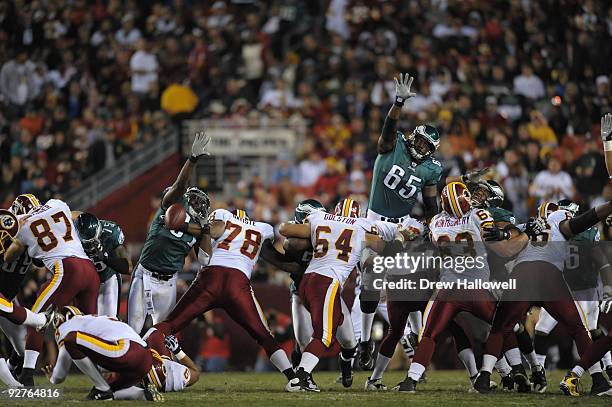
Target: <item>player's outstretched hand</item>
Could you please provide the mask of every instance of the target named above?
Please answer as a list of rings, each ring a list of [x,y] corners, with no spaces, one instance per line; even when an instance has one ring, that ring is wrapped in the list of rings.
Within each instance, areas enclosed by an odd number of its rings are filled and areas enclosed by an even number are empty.
[[[538,218],[531,218],[526,222],[525,232],[529,237],[531,239],[541,234],[547,229],[547,225],[545,220]]]
[[[400,72],[399,81],[397,77],[394,77],[396,88],[396,98],[400,98],[404,100],[417,96],[415,92],[411,92],[411,87],[414,77],[412,77],[408,74],[401,74]]]
[[[490,170],[489,166],[481,169],[469,171],[461,177],[461,178],[464,183],[468,183],[473,184],[480,182],[483,178],[489,171]]]
[[[197,132],[195,135],[194,141],[192,145],[192,151],[191,156],[195,159],[203,155],[210,155],[210,152],[208,150],[208,146],[210,142],[211,138],[204,129],[203,131]]]
[[[50,364],[48,364],[42,368],[42,370],[46,377],[50,380],[52,376],[53,372],[54,366]]]
[[[601,137],[604,142],[609,140],[611,139],[612,131],[612,113],[606,113],[601,119]]]
[[[496,226],[491,227],[483,228],[483,232],[482,236],[485,241],[496,241],[509,240],[511,236],[509,231],[503,230]]]
[[[165,345],[173,354],[177,354],[181,352],[181,350],[182,350],[177,338],[173,335],[169,335],[165,337],[164,341]]]

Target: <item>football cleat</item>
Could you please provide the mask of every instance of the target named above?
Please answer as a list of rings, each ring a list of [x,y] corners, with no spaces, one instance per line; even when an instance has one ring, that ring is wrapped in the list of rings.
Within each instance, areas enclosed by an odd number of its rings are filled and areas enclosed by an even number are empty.
[[[580,378],[574,373],[570,371],[563,379],[560,384],[560,388],[563,393],[569,396],[573,396],[575,397],[579,396],[582,392],[582,386],[580,382]]]
[[[112,400],[114,399],[114,395],[112,391],[110,389],[105,391],[100,390],[93,386],[87,397],[87,400]]]
[[[382,383],[382,379],[381,378],[377,379],[370,379],[370,377],[369,376],[365,383],[364,388],[365,391],[386,391],[387,387]]]
[[[8,366],[11,373],[15,379],[16,380],[18,380],[18,377],[21,372],[23,367],[24,357],[19,355],[14,349],[13,350],[10,357],[7,361]]]
[[[474,382],[473,387],[477,392],[485,394],[485,393],[489,393],[491,389],[490,385],[491,379],[491,373],[486,371],[482,371],[478,373],[478,374]]]
[[[22,368],[22,370],[18,380],[24,387],[34,387],[34,378],[33,380],[34,373],[34,369],[30,368]]]
[[[296,377],[290,380],[286,386],[286,391],[291,392],[320,392],[320,390],[312,378],[312,375],[308,373],[302,368],[301,368],[296,371]]]
[[[515,383],[513,377],[512,379],[512,375],[508,374],[509,375],[502,376],[501,381],[502,387],[502,391],[504,391],[509,392],[514,390],[514,387]]]
[[[533,387],[534,392],[543,393],[546,391],[547,385],[546,373],[544,368],[540,367],[539,369],[536,368],[532,369],[531,380]]]
[[[359,365],[362,370],[366,370],[368,371],[373,369],[374,363],[374,356],[373,358],[374,350],[374,344],[371,338],[368,342],[359,342]]]
[[[411,333],[401,337],[400,342],[404,351],[405,355],[410,358],[414,357],[416,345],[416,339],[413,342],[413,336],[416,338],[416,335],[415,335]]]
[[[590,392],[590,396],[599,396],[612,395],[610,384],[608,382],[604,377],[602,373],[595,373],[591,375],[592,381],[592,386]]]
[[[302,386],[300,382],[300,379],[296,377],[296,378],[291,379],[287,384],[285,388],[286,392],[299,392],[304,391],[306,390],[302,390]]]
[[[531,383],[528,378],[525,370],[522,365],[518,365],[512,367],[511,375],[519,393],[527,393],[531,391]]]
[[[612,366],[608,366],[606,369],[606,375],[608,376],[608,380],[611,381],[612,381]]]
[[[416,391],[417,381],[414,380],[409,377],[406,377],[404,381],[401,382],[392,389],[395,391],[409,393],[416,393]]]
[[[352,363],[352,359],[346,361],[342,359],[342,355],[339,356],[339,362],[341,373],[340,380],[344,388],[348,388],[352,386],[353,380]]]

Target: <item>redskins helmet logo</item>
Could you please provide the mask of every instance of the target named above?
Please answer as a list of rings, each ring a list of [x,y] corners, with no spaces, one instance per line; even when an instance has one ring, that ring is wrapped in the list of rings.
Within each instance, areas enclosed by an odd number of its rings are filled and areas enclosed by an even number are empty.
[[[17,223],[13,216],[7,215],[2,215],[0,218],[0,225],[1,223],[3,229],[8,230],[14,228]]]
[[[19,231],[19,223],[16,215],[8,210],[4,209],[0,209],[0,254],[4,253],[8,248],[14,239],[17,235]]]

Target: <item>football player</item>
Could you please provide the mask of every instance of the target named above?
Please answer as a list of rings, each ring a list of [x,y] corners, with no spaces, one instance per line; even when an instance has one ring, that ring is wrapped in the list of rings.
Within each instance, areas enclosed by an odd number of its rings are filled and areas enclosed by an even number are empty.
[[[363,249],[369,246],[379,253],[384,247],[384,242],[372,232],[372,223],[367,220],[329,214],[321,211],[315,211],[308,216],[304,224],[283,223],[280,227],[280,233],[288,238],[310,239],[314,249],[312,258],[299,286],[299,295],[303,305],[310,312],[313,333],[310,341],[304,350],[295,378],[290,380],[286,388],[289,392],[304,391],[320,391],[314,382],[310,380],[312,372],[325,349],[330,347],[338,329],[344,320],[340,298],[341,287],[357,265]]]
[[[118,223],[106,220],[99,220],[94,214],[84,212],[76,214],[75,225],[81,242],[86,253],[95,265],[100,277],[100,291],[98,297],[98,315],[104,315],[114,317],[118,316],[121,288],[121,274],[130,275],[132,270],[131,259],[124,244],[124,235]]]
[[[601,119],[601,123],[600,132],[603,143],[605,161],[608,173],[611,179],[612,177],[612,113],[606,113]]]
[[[427,124],[418,125],[408,136],[396,129],[404,103],[417,94],[410,90],[414,78],[407,74],[400,74],[399,80],[394,77],[396,90],[395,101],[387,114],[377,146],[378,155],[374,166],[367,215],[367,219],[401,223],[410,216],[419,196],[422,195],[425,219],[429,219],[438,212],[437,199],[438,189],[450,181],[478,182],[487,169],[471,172],[459,177],[449,177],[442,181],[443,169],[441,163],[432,157],[440,143],[440,134],[436,128]],[[362,311],[360,350],[360,365],[366,367],[372,365],[372,356],[373,346],[370,342],[370,335],[378,301],[362,301],[360,306]],[[421,319],[416,318],[415,323]]]
[[[593,341],[603,336],[603,332],[597,327],[599,314],[599,292],[598,288],[600,271],[610,266],[606,257],[596,243],[600,241],[598,228],[594,226],[574,236],[569,241],[568,248],[570,254],[565,261],[563,273],[565,280],[572,292],[581,316],[583,316],[583,322],[589,330]],[[541,309],[535,329],[535,345],[539,362],[544,367],[548,348],[547,337],[558,323],[545,309]],[[605,392],[609,387],[602,373],[601,366],[597,363],[589,368],[592,379],[591,395]],[[573,216],[577,215],[579,208],[577,204],[567,200],[562,200],[555,207],[570,212]],[[606,367],[610,366],[610,360],[604,361]],[[546,379],[544,378],[544,390],[546,385]],[[606,359],[610,357],[608,352]]]
[[[208,229],[208,217],[210,202],[206,193],[195,187],[187,188],[188,182],[200,156],[209,155],[208,148],[210,137],[204,132],[198,132],[195,137],[190,157],[185,163],[173,185],[163,194],[160,208],[155,214],[141,252],[138,264],[133,272],[128,301],[128,323],[138,333],[142,332],[147,315],[151,316],[153,324],[163,321],[176,303],[176,286],[177,274],[183,269],[185,258],[193,247],[200,261],[206,263],[210,251]],[[182,203],[187,212],[186,222],[180,230],[170,230],[164,226],[164,217],[166,209],[176,202]]]
[[[480,392],[488,392],[491,371],[501,352],[504,338],[512,334],[515,324],[523,320],[530,307],[535,303],[540,303],[558,321],[564,324],[575,341],[580,355],[584,352],[591,342],[588,330],[583,323],[570,291],[563,277],[562,272],[567,254],[567,241],[574,236],[587,230],[612,213],[612,202],[608,202],[575,217],[568,210],[558,210],[550,214],[545,221],[541,219],[530,223],[534,233],[530,233],[531,241],[517,257],[511,275],[516,281],[517,290],[507,290],[502,294],[487,342],[481,371],[473,387]]]
[[[71,217],[71,210],[65,202],[52,198],[44,204],[30,207],[29,212],[19,218],[21,226],[17,235],[4,254],[4,262],[15,262],[26,250],[31,258],[41,260],[47,269],[52,272],[52,277],[40,288],[37,299],[32,308],[33,313],[46,310],[49,305],[64,306],[74,302],[80,306],[83,311],[89,314],[97,314],[97,297],[100,285],[99,277],[95,267],[84,251],[76,233],[74,224]],[[23,368],[18,380],[26,386],[34,386],[33,375],[35,366],[43,344],[43,338],[41,334],[28,327]]]
[[[495,235],[502,232],[494,226],[493,219],[486,209],[472,208],[470,192],[465,184],[458,182],[451,182],[442,189],[441,198],[443,212],[433,217],[429,225],[434,243],[439,247],[441,255],[445,258],[460,258],[468,256],[475,260],[486,258],[486,249],[483,241],[494,239]],[[466,311],[486,322],[492,322],[496,306],[496,300],[490,291],[485,289],[462,289],[457,287],[437,290],[428,304],[423,316],[424,325],[420,337],[420,341],[406,379],[397,386],[397,391],[415,393],[417,383],[429,364],[435,348],[435,342],[438,336],[460,311]],[[462,272],[454,267],[445,265],[446,260],[440,272],[440,281],[456,284],[460,281],[479,282],[488,282],[490,270],[486,262],[467,269]],[[487,244],[487,248],[496,251],[500,256],[508,257],[519,251],[527,242],[527,237],[519,234],[511,245],[508,241],[504,246],[497,243]],[[486,387],[490,387],[489,381]]]
[[[180,299],[165,320],[155,325],[156,330],[149,335],[154,340],[159,340],[159,335],[169,335],[180,331],[196,317],[212,309],[221,308],[235,321],[240,325],[264,348],[272,363],[290,380],[294,377],[292,366],[286,355],[269,331],[264,313],[255,297],[250,281],[251,275],[259,257],[263,243],[274,238],[274,228],[266,223],[253,221],[245,217],[239,217],[224,209],[217,209],[210,214],[210,235],[213,240],[210,262],[200,270],[196,278],[187,291]]]
[[[18,302],[17,297],[22,287],[23,282],[27,272],[38,267],[32,265],[32,261],[26,250],[20,257],[11,263],[5,263],[0,255],[0,293],[5,296],[8,300]],[[26,327],[22,325],[16,325],[12,323],[7,319],[0,319],[0,328],[5,334],[13,347],[13,353],[8,361],[9,368],[15,373],[19,372],[22,364],[25,349]],[[12,213],[18,216],[26,214],[28,210],[25,208],[30,208],[41,205],[38,199],[32,194],[22,194],[17,197],[9,209]]]
[[[311,316],[299,296],[299,287],[303,274],[312,258],[313,250],[309,240],[292,238],[285,240],[284,245],[286,254],[293,257],[302,267],[299,273],[290,273],[292,281],[290,287],[292,311],[292,318],[297,347],[296,351],[292,357],[296,370],[301,359],[301,355],[308,344],[313,334]],[[350,311],[342,298],[340,298],[344,321],[338,329],[337,338],[341,348],[339,359],[339,364],[341,372],[340,381],[344,387],[351,387],[353,380],[352,364],[355,356],[357,343],[354,334]],[[316,211],[327,212],[322,204],[314,199],[308,199],[299,203],[295,210],[293,223],[302,224],[309,215]],[[267,260],[267,256],[264,251],[262,257]],[[314,382],[311,376],[308,381]]]

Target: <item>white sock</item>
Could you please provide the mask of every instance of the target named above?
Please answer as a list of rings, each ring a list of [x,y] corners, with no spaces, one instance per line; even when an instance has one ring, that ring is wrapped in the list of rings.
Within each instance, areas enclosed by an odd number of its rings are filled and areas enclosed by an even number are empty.
[[[475,357],[472,348],[467,348],[458,353],[459,360],[461,360],[465,367],[468,372],[469,376],[471,377],[475,376],[478,372],[476,365]]]
[[[39,357],[39,353],[38,351],[30,350],[26,349],[24,353],[24,359],[23,368],[26,368],[35,369],[38,357]]]
[[[539,370],[544,367],[540,364],[538,360],[538,355],[534,352],[536,351],[532,351],[531,353],[524,355],[530,365],[532,371],[533,370]]]
[[[370,340],[372,327],[375,316],[375,313],[371,313],[371,314],[363,312],[361,317],[362,323],[361,342],[366,342]]]
[[[601,367],[599,362],[596,362],[595,364],[591,366],[588,370],[591,375],[595,373],[601,373],[602,371]]]
[[[508,363],[504,356],[495,363],[495,368],[502,376],[506,376],[511,373],[511,367]]]
[[[313,354],[309,352],[303,352],[302,357],[298,368],[303,368],[306,372],[311,373],[314,369],[318,363],[319,359],[318,357]]]
[[[518,348],[512,348],[505,352],[505,356],[508,361],[508,363],[512,366],[520,365],[522,363],[521,356],[520,352]]]
[[[425,367],[419,363],[414,362],[410,364],[410,368],[407,376],[413,380],[418,381],[421,377],[422,375],[425,371]]]
[[[16,380],[14,378],[10,371],[5,359],[0,357],[0,381],[6,385],[12,387],[22,387],[22,384]]]
[[[547,355],[536,354],[536,360],[539,366],[545,367],[545,363]]]
[[[580,377],[584,374],[584,370],[581,366],[577,365],[572,370],[573,373],[577,375],[576,376]]]
[[[481,370],[484,371],[488,371],[486,372],[492,373],[493,368],[496,366],[497,358],[492,355],[487,354],[483,355],[483,361]]]
[[[27,326],[30,326],[36,329],[40,329],[43,325],[44,326],[46,322],[46,318],[44,314],[40,313],[35,313],[26,308],[25,307],[26,314],[26,318],[23,324]]]
[[[376,360],[374,369],[370,378],[372,380],[377,379],[381,379],[391,359],[379,353]]]
[[[86,357],[81,359],[74,359],[73,361],[79,369],[83,373],[91,379],[95,386],[98,390],[105,391],[110,390],[110,387],[100,372],[97,368],[89,358]]]
[[[281,372],[293,367],[288,359],[286,354],[283,349],[279,349],[270,356],[270,360],[273,365]]]
[[[612,358],[611,353],[609,350],[604,356],[602,359],[604,366],[605,369],[610,368],[608,367],[612,366]]]
[[[127,388],[118,390],[114,392],[114,400],[146,400],[145,393],[144,389],[134,386]]]

